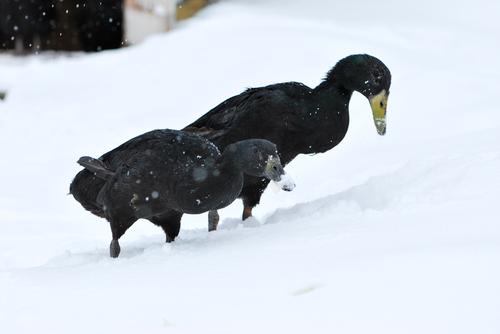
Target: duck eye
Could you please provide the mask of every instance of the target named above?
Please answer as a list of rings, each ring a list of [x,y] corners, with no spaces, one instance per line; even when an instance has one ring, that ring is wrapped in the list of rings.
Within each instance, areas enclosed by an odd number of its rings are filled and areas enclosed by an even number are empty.
[[[384,107],[384,104],[382,100],[380,103],[380,107]]]

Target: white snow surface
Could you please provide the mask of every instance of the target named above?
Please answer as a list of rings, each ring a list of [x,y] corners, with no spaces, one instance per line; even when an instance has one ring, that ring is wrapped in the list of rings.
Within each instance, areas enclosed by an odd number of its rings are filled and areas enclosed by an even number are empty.
[[[64,56],[49,54],[17,58],[0,55],[0,90],[8,90],[6,101],[0,101],[0,333],[474,333],[500,333],[500,130],[499,1],[343,1],[228,0],[218,2],[170,33],[154,36],[138,46],[96,54]],[[338,60],[352,53],[368,53],[381,58],[392,71],[393,79],[389,101],[387,136],[377,136],[367,99],[355,93],[350,104],[351,124],[346,138],[334,150],[313,156],[300,156],[286,167],[298,184],[293,193],[266,191],[252,218],[242,223],[240,201],[221,211],[220,230],[208,234],[206,215],[185,215],[178,241],[165,245],[163,231],[146,221],[139,221],[121,238],[122,253],[118,259],[110,259],[107,251],[111,237],[108,223],[83,210],[67,192],[72,177],[81,169],[75,162],[82,155],[98,156],[134,136],[155,128],[181,128],[227,98],[247,88],[287,81],[299,81],[314,87]]]

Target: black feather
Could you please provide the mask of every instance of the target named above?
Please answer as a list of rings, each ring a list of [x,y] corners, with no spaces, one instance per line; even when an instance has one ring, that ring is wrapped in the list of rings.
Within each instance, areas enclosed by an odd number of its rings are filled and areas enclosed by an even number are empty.
[[[101,160],[86,156],[80,158],[77,162],[98,177],[104,180],[108,180],[109,179],[114,175],[114,171],[110,170]]]

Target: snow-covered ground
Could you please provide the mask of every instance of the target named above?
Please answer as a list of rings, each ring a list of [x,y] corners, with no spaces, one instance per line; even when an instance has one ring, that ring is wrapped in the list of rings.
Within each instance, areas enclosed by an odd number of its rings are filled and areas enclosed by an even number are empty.
[[[222,0],[170,33],[151,38],[139,46],[91,55],[24,57],[0,56],[0,90],[8,90],[7,100],[0,102],[0,333],[483,333],[500,333],[500,127],[499,2],[487,1],[392,1]],[[178,241],[167,245],[162,231],[148,222],[140,221],[121,238],[122,254],[116,261],[108,257],[109,224],[85,211],[67,194],[70,181],[79,168],[75,161],[82,155],[98,156],[137,134],[156,128],[180,128],[225,99],[249,87],[292,80],[315,86],[336,61],[349,54],[364,52],[381,58],[393,72],[386,137],[377,136],[367,100],[355,93],[350,105],[351,125],[345,141],[328,153],[297,158],[288,167],[298,186],[291,194],[268,189],[252,220],[241,223],[239,202],[220,212],[223,221],[219,232],[206,233],[206,215],[185,216]]]

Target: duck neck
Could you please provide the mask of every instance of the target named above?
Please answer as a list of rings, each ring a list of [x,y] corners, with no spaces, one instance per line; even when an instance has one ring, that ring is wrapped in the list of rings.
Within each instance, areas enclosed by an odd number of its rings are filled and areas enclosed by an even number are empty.
[[[216,167],[220,172],[221,179],[226,180],[223,182],[229,182],[229,181],[238,183],[238,179],[243,180],[243,164],[236,149],[232,143],[225,149],[219,157],[216,162]]]
[[[191,194],[191,199],[200,200],[195,210],[199,213],[209,210],[218,209],[228,206],[236,198],[241,191],[243,184],[244,177],[233,154],[229,152],[225,152],[217,157],[214,164],[209,167],[206,171],[207,176],[197,183],[197,186]]]
[[[313,90],[313,100],[311,106],[311,108],[323,114],[321,118],[325,125],[322,126],[335,127],[337,132],[344,128],[346,132],[349,120],[349,104],[353,91],[346,88],[344,86],[333,80],[325,80]]]
[[[304,125],[310,128],[311,134],[300,149],[302,153],[308,154],[325,152],[338,144],[344,137],[347,131],[349,120],[348,106],[353,90],[349,90],[333,81],[325,81],[318,85],[313,91],[304,115]]]
[[[346,88],[343,84],[339,83],[334,80],[325,80],[317,86],[314,90],[314,95],[315,99],[320,105],[329,106],[335,106],[342,105],[346,107],[343,111],[347,112],[349,110],[347,108],[353,92],[353,90]]]

